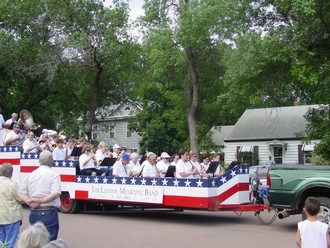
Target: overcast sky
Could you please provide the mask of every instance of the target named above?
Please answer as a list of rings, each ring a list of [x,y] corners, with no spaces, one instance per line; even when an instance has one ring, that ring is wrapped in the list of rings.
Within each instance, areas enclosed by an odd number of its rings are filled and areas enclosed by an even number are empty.
[[[128,2],[131,10],[130,15],[131,19],[134,20],[139,16],[143,15],[143,8],[144,0],[122,0]],[[112,1],[113,0],[105,0],[104,4],[107,6],[109,6]]]

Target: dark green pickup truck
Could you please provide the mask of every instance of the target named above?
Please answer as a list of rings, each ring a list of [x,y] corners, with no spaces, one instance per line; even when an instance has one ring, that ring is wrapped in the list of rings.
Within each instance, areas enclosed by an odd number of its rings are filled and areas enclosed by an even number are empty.
[[[269,200],[272,206],[280,211],[278,217],[281,219],[293,214],[301,214],[303,208],[304,202],[307,197],[312,196],[319,198],[323,212],[322,215],[329,219],[330,213],[330,166],[300,165],[286,165],[275,165],[270,167],[268,176]]]

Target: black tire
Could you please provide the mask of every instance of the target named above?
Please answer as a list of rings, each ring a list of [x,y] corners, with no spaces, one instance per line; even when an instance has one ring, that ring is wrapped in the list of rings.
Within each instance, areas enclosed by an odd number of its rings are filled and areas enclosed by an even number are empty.
[[[316,197],[320,202],[321,211],[318,215],[318,218],[319,220],[328,224],[330,224],[329,222],[330,220],[330,198],[326,197]],[[307,215],[303,212],[302,213],[302,220],[306,220],[307,219]]]
[[[76,200],[75,199],[71,199],[69,194],[67,193],[62,193],[60,198],[61,202],[60,212],[65,213],[72,214],[78,212],[78,205]]]

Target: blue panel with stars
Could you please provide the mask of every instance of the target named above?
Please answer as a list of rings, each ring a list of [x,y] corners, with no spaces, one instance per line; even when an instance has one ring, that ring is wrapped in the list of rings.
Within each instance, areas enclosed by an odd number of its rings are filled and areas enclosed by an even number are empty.
[[[206,188],[219,187],[230,180],[235,177],[239,174],[248,174],[249,171],[247,166],[243,165],[235,167],[231,170],[227,172],[223,175],[219,177],[206,179],[197,179],[171,178],[145,178],[123,177],[116,177],[84,176],[82,175],[76,176],[76,183],[86,183],[109,184],[132,185],[164,186],[185,187],[201,187]]]

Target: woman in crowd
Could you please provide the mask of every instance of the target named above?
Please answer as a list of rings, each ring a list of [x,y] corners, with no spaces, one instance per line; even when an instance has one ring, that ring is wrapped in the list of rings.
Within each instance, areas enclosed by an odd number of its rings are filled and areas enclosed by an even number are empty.
[[[130,167],[131,168],[129,174],[129,175],[133,177],[137,177],[141,175],[141,170],[142,168],[139,162],[139,157],[137,153],[132,153],[130,157],[131,157],[131,160],[129,161]]]
[[[94,154],[92,154],[92,147],[88,145],[85,145],[82,149],[82,154],[79,158],[79,163],[80,169],[84,175],[98,176],[96,175],[106,176],[106,173],[101,171],[96,168],[97,164],[97,162],[96,158]]]
[[[195,176],[197,173],[197,169],[192,167],[192,165],[187,161],[189,161],[189,157],[188,153],[185,149],[181,149],[179,153],[179,155],[180,159],[178,161],[176,165],[176,177],[179,178],[194,178],[194,174]]]

